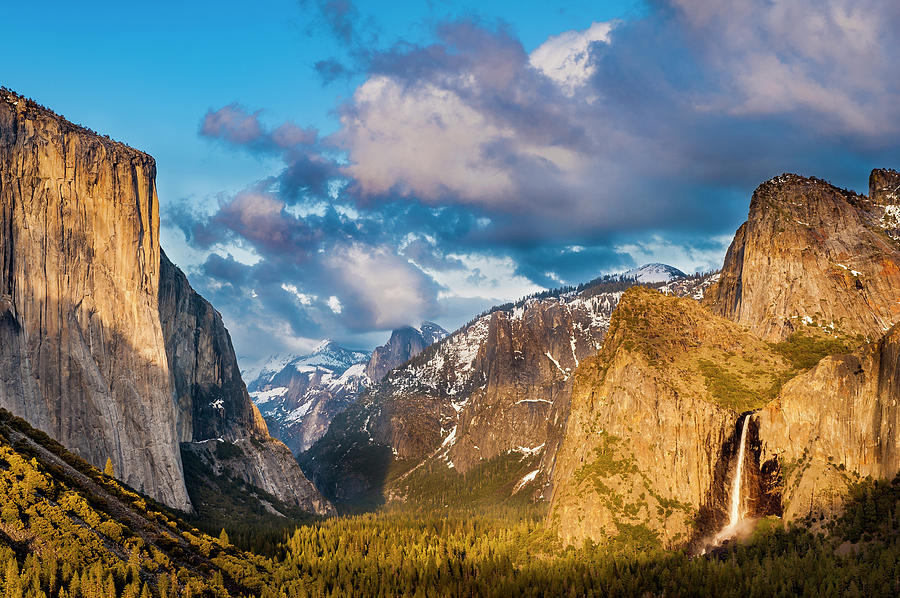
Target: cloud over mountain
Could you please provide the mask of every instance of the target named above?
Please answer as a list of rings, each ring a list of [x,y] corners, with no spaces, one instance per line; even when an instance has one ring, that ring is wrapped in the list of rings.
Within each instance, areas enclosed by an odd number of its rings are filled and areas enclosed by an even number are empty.
[[[209,110],[200,123],[201,136],[282,160],[282,169],[202,213],[186,203],[167,214],[194,247],[211,252],[199,275],[207,275],[211,293],[232,293],[239,304],[214,298],[226,310],[266,314],[295,339],[388,329],[407,316],[417,318],[462,317],[457,288],[484,285],[483,305],[503,293],[588,279],[605,270],[623,269],[651,259],[689,270],[717,265],[755,184],[783,171],[830,172],[839,185],[861,187],[859,163],[896,164],[899,155],[900,65],[892,53],[900,44],[900,6],[874,0],[799,0],[789,3],[747,0],[724,4],[702,0],[662,0],[651,3],[641,17],[628,21],[585,23],[585,29],[559,32],[529,52],[508,26],[470,18],[437,24],[429,42],[382,44],[353,2],[307,2],[348,49],[348,56],[322,58],[323,69],[357,82],[351,95],[337,109],[339,129],[326,135],[290,122],[267,126],[265,113],[233,103]],[[281,286],[290,285],[309,300],[304,303]],[[235,260],[230,254],[248,253],[253,259]]]

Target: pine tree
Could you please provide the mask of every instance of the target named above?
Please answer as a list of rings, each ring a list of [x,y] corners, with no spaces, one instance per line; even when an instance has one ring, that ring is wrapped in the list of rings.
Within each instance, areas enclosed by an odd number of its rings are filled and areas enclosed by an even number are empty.
[[[222,529],[219,538],[220,543],[224,546],[228,546],[229,544],[229,538],[227,533],[225,529],[223,527]]]
[[[4,598],[23,598],[23,589],[19,573],[18,565],[15,559],[13,558],[8,563],[5,575],[5,589]]]
[[[115,477],[115,473],[113,463],[111,459],[112,458],[108,458],[105,465],[104,469],[104,473],[108,476]]]

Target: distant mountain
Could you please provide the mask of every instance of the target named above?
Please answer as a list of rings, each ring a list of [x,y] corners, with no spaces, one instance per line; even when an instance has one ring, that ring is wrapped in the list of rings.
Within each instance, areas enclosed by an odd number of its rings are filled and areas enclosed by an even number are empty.
[[[260,369],[248,386],[252,398],[264,417],[272,435],[286,443],[296,455],[304,451],[323,435],[334,417],[353,401],[360,392],[382,378],[386,372],[404,363],[447,334],[443,328],[431,322],[425,322],[418,328],[408,326],[393,331],[389,341],[372,352],[346,349],[329,340],[322,341],[310,354],[287,356],[273,356]]]
[[[371,380],[380,381],[387,372],[404,363],[427,347],[447,336],[448,332],[438,325],[431,322],[424,322],[419,329],[411,327],[406,327],[394,330],[388,342],[374,350],[365,371]]]
[[[632,269],[618,275],[618,278],[624,280],[633,280],[638,283],[649,284],[669,282],[678,279],[683,278],[687,275],[675,267],[660,263],[650,263],[637,268]]]
[[[288,356],[273,356],[261,369],[256,377],[248,385],[249,394],[265,419],[271,434],[284,442],[295,454],[304,450],[323,434],[334,415],[342,410],[369,382],[364,370],[371,354],[366,351],[346,349],[329,340],[325,340],[307,354]]]

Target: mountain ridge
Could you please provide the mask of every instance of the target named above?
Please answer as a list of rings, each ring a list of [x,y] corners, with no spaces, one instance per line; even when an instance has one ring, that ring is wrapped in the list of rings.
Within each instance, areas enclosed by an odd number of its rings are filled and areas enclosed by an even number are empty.
[[[264,366],[259,374],[249,385],[250,393],[276,437],[283,440],[295,454],[304,452],[325,433],[334,417],[353,401],[359,393],[379,380],[390,370],[404,363],[447,334],[442,328],[431,322],[423,322],[419,327],[407,326],[394,330],[387,343],[370,352],[345,349],[329,339],[322,340],[309,354],[287,357],[274,357],[269,362],[277,365],[273,368]]]

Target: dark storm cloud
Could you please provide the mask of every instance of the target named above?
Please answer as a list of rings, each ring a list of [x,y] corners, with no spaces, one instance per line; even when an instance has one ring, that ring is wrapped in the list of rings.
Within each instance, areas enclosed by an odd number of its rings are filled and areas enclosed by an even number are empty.
[[[319,139],[318,131],[313,128],[303,128],[289,121],[274,128],[268,128],[260,120],[263,111],[250,112],[238,104],[234,103],[215,110],[210,109],[201,122],[200,131],[201,136],[218,140],[229,145],[249,152],[280,155],[286,166],[279,178],[283,197],[297,201],[304,193],[325,194],[328,182],[340,174],[333,156],[327,154],[333,148]]]
[[[313,9],[319,17],[315,22],[316,25],[324,24],[339,41],[346,45],[351,45],[359,43],[360,29],[360,14],[355,4],[349,0],[301,0],[299,5],[308,11]]]
[[[314,68],[322,80],[324,84],[328,84],[340,78],[349,76],[351,72],[345,65],[335,58],[330,58],[318,61],[314,64]]]

